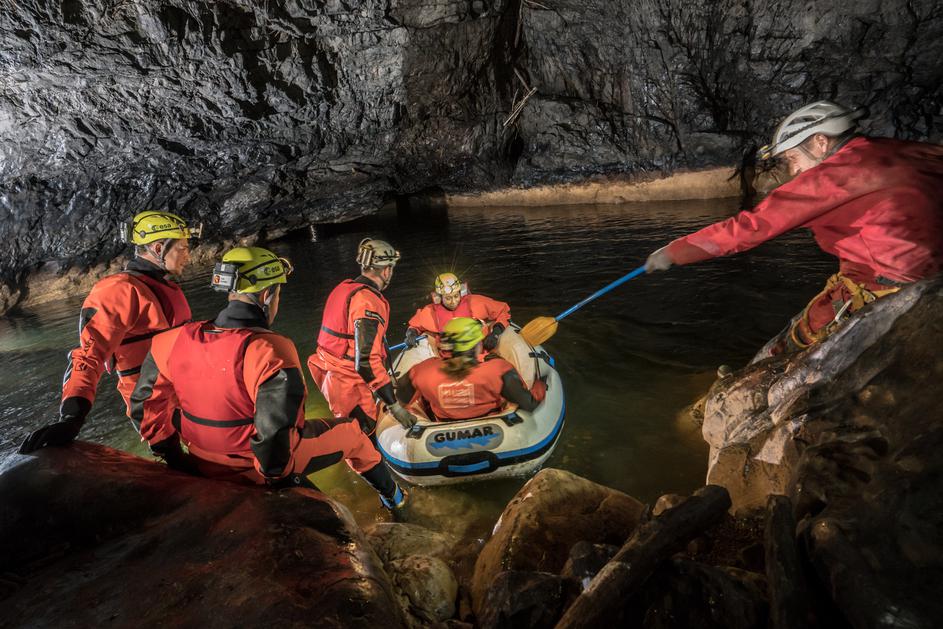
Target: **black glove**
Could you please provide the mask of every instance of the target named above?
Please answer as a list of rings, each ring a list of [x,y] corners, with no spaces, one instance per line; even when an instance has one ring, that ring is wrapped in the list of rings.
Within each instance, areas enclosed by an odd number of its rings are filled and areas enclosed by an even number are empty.
[[[60,421],[40,428],[30,433],[19,448],[19,454],[28,454],[48,446],[65,446],[72,442],[78,434],[91,407],[91,402],[83,397],[74,396],[64,400],[60,408]]]
[[[498,345],[499,340],[498,338],[503,332],[505,328],[501,323],[494,323],[489,334],[484,339],[482,343],[483,349],[490,351],[494,350]]]
[[[156,457],[164,460],[169,468],[190,474],[199,475],[198,467],[191,456],[184,452],[180,444],[178,435],[174,435],[160,442],[150,445],[151,453]]]
[[[406,330],[404,342],[408,348],[413,348],[418,344],[418,340],[419,332],[417,329],[411,327]]]
[[[418,418],[412,413],[397,402],[387,406],[388,410],[401,425],[408,430],[417,424]]]

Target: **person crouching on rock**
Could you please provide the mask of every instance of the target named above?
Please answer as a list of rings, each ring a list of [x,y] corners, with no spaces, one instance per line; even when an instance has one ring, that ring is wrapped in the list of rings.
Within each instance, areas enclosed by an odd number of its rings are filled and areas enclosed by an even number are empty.
[[[123,271],[107,276],[96,283],[83,303],[79,319],[79,346],[69,353],[69,365],[64,375],[59,421],[32,432],[20,447],[20,453],[29,453],[44,447],[66,445],[75,439],[92,407],[99,382],[105,370],[117,374],[117,388],[127,407],[141,367],[154,335],[190,320],[191,311],[182,289],[167,276],[180,275],[189,264],[190,254],[189,238],[198,236],[202,228],[191,229],[181,217],[166,212],[144,211],[122,226],[121,239],[134,245],[134,258]]]
[[[457,317],[445,324],[440,347],[445,357],[432,357],[416,365],[397,381],[397,396],[402,404],[410,403],[417,394],[426,401],[436,418],[443,421],[467,419],[484,416],[499,411],[507,401],[526,411],[533,411],[546,396],[546,383],[538,379],[530,391],[526,388],[519,373],[511,363],[491,354],[483,361],[479,360],[483,350],[482,343],[485,337],[482,324],[474,318]]]
[[[288,261],[261,247],[237,247],[226,253],[214,269],[213,288],[228,292],[229,304],[213,321],[195,321],[156,336],[142,367],[140,378],[131,398],[131,415],[147,434],[155,435],[161,448],[181,450],[180,441],[186,444],[198,473],[208,477],[261,483],[312,486],[306,476],[343,459],[379,493],[382,504],[391,510],[400,507],[407,497],[393,480],[377,451],[353,418],[304,420],[306,390],[300,360],[292,340],[269,329],[278,312],[281,289],[292,269]]]
[[[821,249],[839,258],[839,269],[778,339],[767,346],[770,354],[805,348],[826,338],[845,317],[875,300],[900,290],[900,286],[938,274],[943,256],[943,147],[925,143],[854,135],[863,110],[853,111],[826,100],[803,107],[786,117],[776,130],[771,144],[759,150],[763,159],[778,158],[784,162],[793,178],[769,194],[755,208],[677,239],[651,254],[645,263],[646,271],[651,272],[745,251],[799,226],[811,229]]]
[[[432,303],[418,310],[409,321],[405,339],[406,347],[415,347],[421,334],[441,336],[445,325],[451,320],[457,317],[468,317],[491,323],[485,333],[483,348],[490,352],[497,348],[499,337],[510,323],[510,309],[508,304],[482,295],[469,293],[467,286],[454,273],[442,273],[435,278],[433,291],[431,295]]]
[[[323,394],[333,414],[338,417],[352,416],[358,419],[364,432],[374,438],[377,418],[377,402],[382,401],[405,428],[411,428],[417,421],[414,415],[397,403],[391,376],[388,370],[388,355],[385,336],[389,323],[390,305],[382,294],[389,286],[401,254],[385,241],[368,238],[360,242],[355,260],[361,267],[361,276],[344,280],[332,290],[326,302],[315,351],[307,361],[312,378]]]

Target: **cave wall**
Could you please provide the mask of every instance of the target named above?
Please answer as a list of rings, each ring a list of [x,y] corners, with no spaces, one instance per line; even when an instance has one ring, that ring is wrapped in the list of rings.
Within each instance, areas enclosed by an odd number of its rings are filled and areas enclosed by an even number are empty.
[[[840,1],[752,0],[2,0],[0,20],[0,277],[14,284],[39,265],[87,264],[116,254],[115,223],[144,208],[165,208],[205,222],[211,238],[286,229],[364,215],[394,196],[436,187],[461,191],[569,180],[594,175],[734,164],[766,138],[782,115],[815,98],[870,106],[869,132],[937,141],[943,137],[943,8],[931,0]],[[512,125],[503,124],[528,89],[537,88]]]

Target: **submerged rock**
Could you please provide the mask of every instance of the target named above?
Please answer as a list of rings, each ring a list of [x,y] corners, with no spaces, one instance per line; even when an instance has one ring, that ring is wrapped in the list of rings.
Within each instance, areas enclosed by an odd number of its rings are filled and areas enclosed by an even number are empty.
[[[401,592],[405,598],[407,612],[419,619],[415,626],[427,626],[431,623],[440,622],[452,617],[455,612],[455,604],[458,591],[458,583],[452,571],[444,561],[435,557],[423,555],[413,555],[400,559],[394,560],[387,564],[390,577],[397,591]]]
[[[434,531],[414,524],[413,523],[378,523],[368,528],[366,534],[375,551],[384,563],[405,614],[413,626],[425,626],[451,618],[455,612],[458,584],[456,577],[446,561],[452,558],[457,539],[448,534]]]
[[[61,627],[140,626],[264,626],[397,627],[403,624],[387,577],[348,510],[321,493],[300,488],[276,492],[186,476],[158,464],[102,446],[78,442],[68,448],[47,448],[32,456],[11,455],[0,470],[0,573],[14,576],[18,587],[4,599],[1,626]]]
[[[768,494],[792,495],[806,552],[826,590],[844,617],[855,627],[902,626],[929,627],[943,617],[943,603],[937,587],[943,580],[943,461],[938,454],[943,446],[943,390],[939,385],[943,372],[943,281],[917,283],[864,309],[820,345],[795,355],[775,357],[754,364],[715,385],[705,406],[704,435],[712,447],[708,480],[728,487],[737,510],[754,506]]]
[[[563,569],[573,545],[581,541],[621,545],[635,529],[644,510],[644,505],[626,494],[589,481],[569,472],[547,467],[526,483],[506,507],[495,526],[492,537],[487,542],[477,560],[471,587],[471,593],[476,615],[481,615],[487,591],[498,574],[507,571],[547,572],[557,574]]]
[[[424,555],[441,558],[448,558],[456,544],[458,540],[447,533],[432,530],[412,523],[390,522],[381,522],[368,527],[365,532],[368,540],[376,553],[385,563],[414,555]]]

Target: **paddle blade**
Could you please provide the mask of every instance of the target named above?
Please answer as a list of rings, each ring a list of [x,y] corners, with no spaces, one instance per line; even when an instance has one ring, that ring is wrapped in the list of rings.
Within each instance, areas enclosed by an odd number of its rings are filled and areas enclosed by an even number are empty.
[[[538,317],[529,322],[520,330],[520,334],[526,342],[532,345],[538,345],[544,343],[554,335],[557,331],[558,323],[553,317]]]

